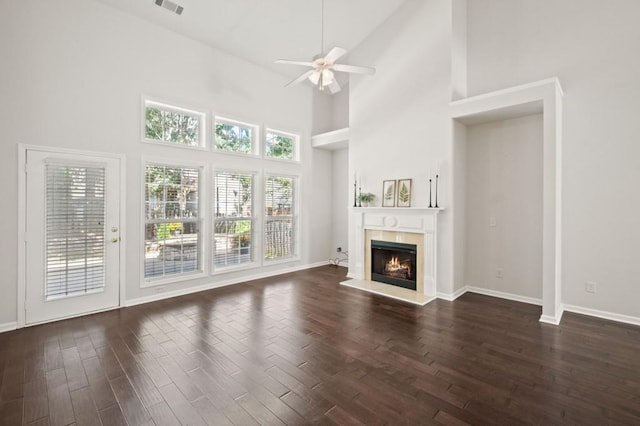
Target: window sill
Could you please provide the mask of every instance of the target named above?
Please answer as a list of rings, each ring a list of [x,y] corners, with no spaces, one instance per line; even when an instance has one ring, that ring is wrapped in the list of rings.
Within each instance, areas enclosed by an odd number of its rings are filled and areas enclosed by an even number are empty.
[[[220,267],[216,267],[215,264],[213,271],[209,274],[212,276],[217,276],[240,271],[256,269],[261,266],[259,262],[254,261],[254,262],[233,265]]]
[[[297,262],[301,260],[300,256],[295,255],[291,255],[293,256],[279,258],[271,259],[264,259],[264,261],[263,266],[267,266],[284,264],[288,263]]]
[[[186,281],[201,278],[205,278],[209,276],[203,271],[197,271],[192,273],[179,274],[173,275],[169,277],[164,277],[153,279],[143,279],[140,288],[152,288],[157,286],[170,284],[181,283]]]

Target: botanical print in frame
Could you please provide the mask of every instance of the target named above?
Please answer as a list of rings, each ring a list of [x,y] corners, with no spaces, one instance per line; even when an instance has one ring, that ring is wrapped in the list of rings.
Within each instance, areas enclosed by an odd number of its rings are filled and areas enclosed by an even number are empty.
[[[400,179],[397,183],[397,207],[411,207],[411,179]]]
[[[383,180],[382,203],[382,207],[395,207],[396,195],[396,180]]]

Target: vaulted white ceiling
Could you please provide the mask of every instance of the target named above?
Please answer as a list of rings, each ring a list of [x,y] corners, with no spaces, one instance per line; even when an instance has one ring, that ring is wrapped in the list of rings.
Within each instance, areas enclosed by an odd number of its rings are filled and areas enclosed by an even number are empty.
[[[297,67],[273,64],[276,59],[310,60],[313,56],[321,53],[321,10],[322,0],[171,0],[185,8],[181,16],[155,5],[154,0],[98,0],[121,10],[194,39],[293,78],[304,70]],[[335,45],[351,50],[364,40],[369,34],[400,7],[407,0],[325,0],[324,29],[324,53]]]

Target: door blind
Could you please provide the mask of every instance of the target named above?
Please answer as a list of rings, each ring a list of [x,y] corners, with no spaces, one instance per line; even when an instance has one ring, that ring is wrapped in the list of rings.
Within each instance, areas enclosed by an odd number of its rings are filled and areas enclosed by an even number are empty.
[[[75,166],[59,164],[46,164],[46,254],[45,299],[49,300],[78,295],[103,291],[105,286],[105,169],[101,167]]]

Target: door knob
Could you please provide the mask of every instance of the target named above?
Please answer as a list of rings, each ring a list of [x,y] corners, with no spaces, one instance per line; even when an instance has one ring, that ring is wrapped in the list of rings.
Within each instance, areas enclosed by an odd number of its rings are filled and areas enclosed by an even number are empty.
[[[119,238],[117,237],[113,237],[112,239],[111,237],[111,242],[113,243],[117,243],[119,240]]]

